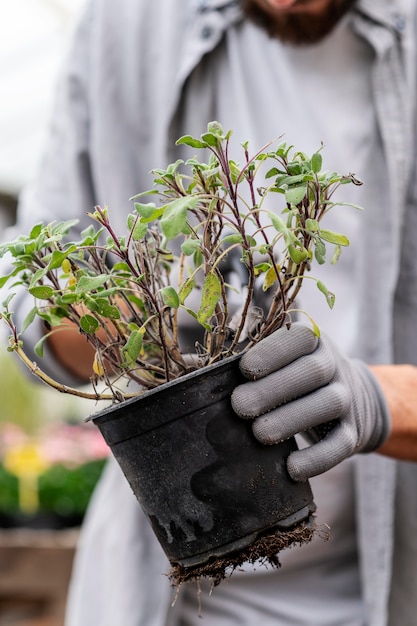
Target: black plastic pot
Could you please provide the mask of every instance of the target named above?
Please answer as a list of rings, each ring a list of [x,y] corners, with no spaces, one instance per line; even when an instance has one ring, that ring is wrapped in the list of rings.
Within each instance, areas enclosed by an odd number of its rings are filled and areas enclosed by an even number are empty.
[[[288,532],[310,517],[315,508],[309,483],[294,483],[287,473],[285,460],[296,445],[294,438],[274,446],[263,446],[253,436],[250,422],[237,417],[231,408],[230,395],[235,386],[243,381],[238,364],[238,357],[233,357],[222,362],[192,373],[128,401],[108,408],[90,417],[99,428],[129,482],[170,562],[183,571],[197,569],[200,574],[212,575],[209,564],[219,558],[223,560],[229,555],[246,548],[260,536],[272,531]]]

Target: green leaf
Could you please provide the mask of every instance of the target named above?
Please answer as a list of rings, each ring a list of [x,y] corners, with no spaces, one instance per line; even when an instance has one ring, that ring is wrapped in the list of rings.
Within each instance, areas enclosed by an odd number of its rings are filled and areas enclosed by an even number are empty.
[[[335,246],[334,252],[331,260],[331,264],[335,264],[338,261],[341,254],[341,247],[337,245],[338,246]]]
[[[263,291],[267,291],[276,281],[277,279],[277,275],[274,267],[272,266],[266,271],[265,275],[264,280],[262,287]]]
[[[162,214],[162,210],[156,207],[155,203],[146,203],[146,204],[135,202],[134,205],[135,209],[140,216],[149,221],[156,219]]]
[[[305,223],[305,229],[311,232],[315,232],[319,231],[320,228],[319,223],[317,220],[310,218],[308,218]]]
[[[270,211],[267,212],[272,224],[277,231],[286,235],[290,232],[287,226],[281,217]]]
[[[72,245],[71,247],[64,252],[56,250],[52,253],[51,258],[48,264],[48,269],[51,270],[60,268],[63,262],[68,256],[71,253],[76,250],[76,246]]]
[[[96,239],[97,233],[103,232],[103,228],[98,228],[100,229],[96,230],[95,225],[91,224],[81,231],[81,237],[83,241],[83,242],[87,243],[87,245],[91,243]]]
[[[195,283],[194,279],[189,277],[184,282],[181,286],[178,293],[180,304],[183,305],[185,301],[188,296],[192,291],[195,285]]]
[[[98,330],[99,326],[99,324],[97,320],[92,316],[88,314],[84,314],[81,318],[79,323],[81,328],[85,333],[89,334],[93,334]]]
[[[201,266],[203,261],[203,257],[202,253],[200,249],[197,249],[193,256],[193,259],[194,267],[197,267],[196,268]]]
[[[103,274],[105,275],[91,276],[87,276],[85,275],[80,278],[76,286],[76,290],[78,293],[83,292],[94,291],[98,289],[104,285],[109,279],[109,275]]]
[[[15,293],[9,293],[5,299],[5,300],[2,301],[2,306],[4,309],[8,309],[9,305],[12,300],[16,295]]]
[[[43,349],[46,342],[48,338],[48,334],[42,336],[40,340],[35,344],[34,349],[35,354],[41,358],[43,358],[44,353]]]
[[[286,190],[285,195],[286,203],[291,204],[298,205],[304,198],[306,194],[307,190],[307,185],[302,185]]]
[[[262,262],[255,265],[254,266],[254,270],[255,276],[258,276],[266,272],[272,267],[270,263],[264,262]]]
[[[58,309],[45,311],[39,310],[38,313],[39,317],[44,320],[52,327],[62,326],[62,321],[63,317],[66,317],[64,309]]]
[[[184,162],[182,159],[178,159],[173,163],[169,164],[167,169],[166,172],[167,175],[171,176],[175,175],[175,174],[179,168]]]
[[[230,175],[233,184],[237,184],[236,183],[241,175],[241,170],[239,166],[233,160],[229,160]]]
[[[104,317],[112,320],[116,320],[121,318],[120,309],[116,306],[111,304],[107,299],[103,298],[96,298],[94,301],[96,306],[96,310],[100,315]]]
[[[129,265],[125,262],[118,262],[113,265],[112,267],[112,271],[124,274],[128,274],[129,277],[131,277],[131,271]]]
[[[36,286],[40,286],[36,284],[41,281],[47,273],[48,269],[45,267],[38,269],[33,275],[31,279],[29,284],[29,288],[35,287]]]
[[[35,225],[31,228],[30,235],[29,234],[30,239],[36,239],[40,234],[44,228],[44,224],[43,223],[39,223]]]
[[[314,173],[319,173],[322,167],[322,155],[318,152],[314,153],[311,159],[311,166]]]
[[[92,312],[97,312],[98,307],[97,306],[96,301],[94,298],[88,297],[86,298],[85,299],[85,304],[88,309]]]
[[[303,247],[302,247],[297,246],[292,244],[288,246],[288,251],[290,255],[290,256],[294,263],[299,264],[306,260],[308,257],[308,251]]]
[[[54,289],[50,286],[44,285],[40,285],[42,286],[37,286],[33,287],[28,290],[30,294],[34,297],[39,299],[46,300],[50,299],[53,295],[54,293]]]
[[[130,232],[134,241],[138,241],[144,238],[147,232],[148,227],[147,224],[140,221],[137,216],[130,214],[128,217],[127,224]]]
[[[187,211],[195,208],[199,201],[199,196],[185,196],[174,200],[163,207],[163,215],[161,219],[161,228],[163,233],[167,239],[173,239],[185,230],[187,219]]]
[[[115,286],[108,289],[100,290],[99,294],[100,298],[108,298],[115,295],[116,294],[120,291],[120,286]]]
[[[275,180],[276,185],[281,186],[285,185],[289,188],[296,188],[300,187],[302,183],[306,183],[307,181],[312,179],[312,176],[304,173],[296,175],[289,175],[284,173],[277,177],[276,182]]]
[[[326,300],[331,310],[333,308],[335,301],[335,294],[329,291],[325,285],[322,281],[317,281],[317,286],[320,292],[324,294],[326,298]]]
[[[183,144],[187,145],[193,148],[201,149],[207,147],[205,143],[195,138],[190,135],[184,135],[176,141],[176,146]]]
[[[214,134],[210,132],[209,132],[202,135],[201,136],[202,141],[205,142],[206,146],[215,147],[217,147],[220,142],[220,139]]]
[[[225,245],[230,246],[236,244],[241,244],[243,241],[242,235],[238,234],[231,234],[226,236],[221,240],[222,245],[227,244]],[[255,245],[255,243],[252,244]]]
[[[190,256],[194,254],[200,247],[201,243],[200,240],[196,239],[188,239],[182,243],[181,248],[181,249],[185,256]]]
[[[38,312],[38,308],[37,307],[33,307],[28,313],[25,318],[22,325],[21,331],[22,333],[32,324],[36,317]]]
[[[123,355],[129,359],[134,364],[138,358],[143,345],[143,341],[144,329],[141,329],[132,331],[125,345],[122,350]]]
[[[143,311],[144,305],[144,304],[141,298],[139,297],[134,293],[129,293],[128,296],[128,300],[133,304],[140,310]]]
[[[302,167],[300,162],[298,161],[287,162],[287,168],[291,176],[296,176],[302,174]]]
[[[278,216],[271,212],[267,212],[270,218],[273,225],[277,231],[283,234],[285,242],[287,246],[297,246],[300,248],[301,245],[299,241],[292,230],[286,225],[282,218]],[[267,250],[264,252],[267,253]]]
[[[52,223],[48,225],[48,229],[52,232],[53,235],[64,235],[68,234],[73,227],[79,223],[80,219],[74,219],[56,223]]]
[[[72,304],[78,301],[79,297],[78,295],[73,292],[69,292],[65,293],[61,296],[60,301],[64,304]]]
[[[215,120],[208,123],[207,128],[208,132],[214,135],[221,140],[225,139],[224,132],[222,125],[219,122]],[[229,131],[226,138],[230,137],[231,131]]]
[[[321,229],[319,234],[322,239],[328,242],[336,245],[345,246],[349,246],[350,242],[348,238],[345,235],[328,230]]]
[[[183,307],[186,312],[190,315],[196,320],[198,320],[198,316],[196,312],[193,310],[187,307]],[[202,325],[207,327],[207,330],[210,330],[210,328],[207,324],[207,326],[204,324]]]
[[[320,330],[316,322],[310,317],[311,323],[312,321],[313,331],[314,335],[318,338],[320,338],[321,335]]]
[[[0,288],[4,288],[3,287],[8,281],[8,280],[16,275],[16,271],[14,271],[9,274],[1,276],[0,279]]]
[[[146,190],[138,193],[131,197],[130,198],[129,200],[132,201],[138,199],[136,198],[144,197],[150,195],[156,195],[159,193],[157,189],[149,189],[151,190]],[[152,174],[154,171],[155,170],[152,170]]]
[[[177,309],[180,305],[180,299],[175,289],[171,286],[168,286],[161,289],[161,295],[164,302],[167,306]]]
[[[269,169],[265,175],[265,178],[268,179],[278,175],[282,172],[275,167]]]
[[[315,245],[314,254],[317,261],[320,265],[324,264],[326,260],[326,247],[323,241],[321,241],[318,237],[315,241]]]
[[[202,296],[199,310],[197,314],[197,318],[201,325],[205,325],[211,318],[215,310],[217,304],[221,296],[221,284],[217,275],[213,271],[205,277],[202,288]]]

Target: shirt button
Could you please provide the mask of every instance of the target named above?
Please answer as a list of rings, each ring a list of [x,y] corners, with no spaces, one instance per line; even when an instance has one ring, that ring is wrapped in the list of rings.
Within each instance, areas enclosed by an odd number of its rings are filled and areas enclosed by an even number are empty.
[[[403,32],[405,30],[406,26],[406,20],[404,16],[400,14],[396,14],[394,18],[394,23],[395,27],[399,32]]]
[[[201,38],[205,40],[209,39],[212,36],[213,32],[213,28],[209,26],[204,26],[201,31]]]

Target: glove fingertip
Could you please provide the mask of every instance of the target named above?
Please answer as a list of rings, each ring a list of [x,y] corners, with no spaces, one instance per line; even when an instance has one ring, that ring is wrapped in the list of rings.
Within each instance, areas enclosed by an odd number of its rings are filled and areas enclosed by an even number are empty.
[[[252,419],[256,417],[260,413],[257,410],[257,406],[254,402],[252,397],[252,402],[250,402],[250,399],[245,391],[245,385],[240,385],[234,389],[232,393],[230,398],[231,404],[233,410],[237,416],[243,419]]]
[[[310,328],[299,323],[295,323],[289,328],[283,327],[274,332],[242,355],[240,362],[240,370],[245,377],[251,380],[256,380],[264,377],[288,365],[299,358],[313,353],[316,349],[318,344],[318,338]]]
[[[295,453],[291,453],[287,460],[287,470],[292,480],[296,482],[304,482],[308,480],[311,476],[309,472],[307,472],[305,467],[303,467],[303,464],[299,464],[294,456],[296,456]]]

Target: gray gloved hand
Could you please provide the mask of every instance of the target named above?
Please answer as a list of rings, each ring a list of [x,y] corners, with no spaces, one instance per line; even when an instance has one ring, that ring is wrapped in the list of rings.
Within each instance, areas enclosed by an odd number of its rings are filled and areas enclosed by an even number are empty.
[[[243,355],[240,362],[241,372],[251,381],[238,386],[232,393],[232,407],[239,417],[253,420],[253,433],[262,444],[275,444],[299,433],[303,433],[312,445],[292,453],[287,460],[287,466],[290,476],[296,481],[302,481],[326,471],[354,453],[373,451],[384,443],[390,433],[390,415],[383,395],[371,370],[362,362],[346,358],[329,338],[315,336],[311,329],[299,323],[293,323],[290,329],[282,328],[260,342]]]

